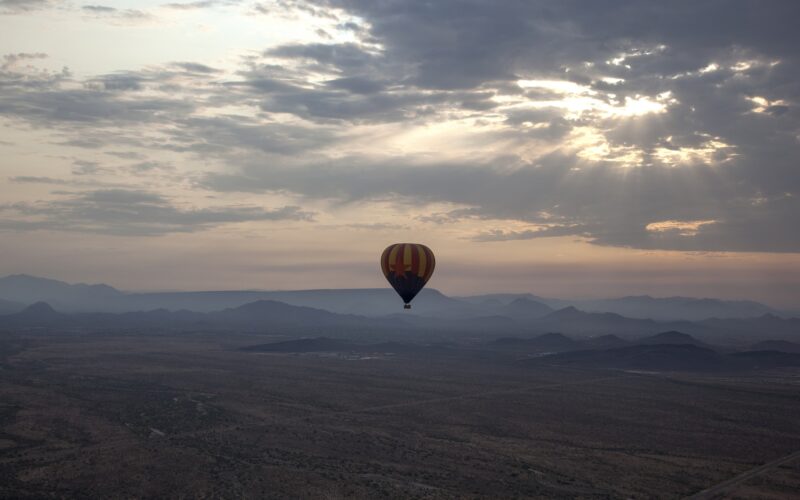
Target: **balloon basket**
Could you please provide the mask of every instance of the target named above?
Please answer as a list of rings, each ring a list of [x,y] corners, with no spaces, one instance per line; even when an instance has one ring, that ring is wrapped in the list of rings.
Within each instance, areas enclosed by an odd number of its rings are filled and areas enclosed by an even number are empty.
[[[404,307],[404,309],[411,309],[411,305],[409,304],[405,304]]]

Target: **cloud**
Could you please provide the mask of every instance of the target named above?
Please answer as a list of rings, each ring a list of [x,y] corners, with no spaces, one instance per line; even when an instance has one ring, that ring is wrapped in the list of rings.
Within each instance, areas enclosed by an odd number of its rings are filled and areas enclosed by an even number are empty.
[[[16,176],[8,178],[10,182],[18,183],[37,184],[43,184],[66,185],[70,184],[71,182],[65,179],[61,179],[49,177],[41,176]]]
[[[0,14],[19,14],[48,8],[56,5],[61,2],[54,0],[0,0]]]
[[[524,240],[553,237],[568,236],[581,236],[590,240],[592,233],[589,227],[573,224],[566,224],[564,225],[558,225],[544,226],[534,229],[530,229],[518,231],[510,230],[494,229],[487,231],[483,231],[471,238],[473,241],[482,242],[497,242],[519,240]]]
[[[475,241],[500,241],[560,236],[576,236],[595,244],[649,249],[794,252],[800,250],[800,239],[790,229],[799,209],[795,195],[753,200],[749,186],[721,184],[714,167],[687,169],[654,166],[622,174],[614,164],[586,166],[577,156],[553,155],[538,159],[536,164],[525,164],[514,158],[497,159],[492,163],[472,163],[407,164],[400,160],[346,158],[324,164],[280,166],[255,164],[245,168],[241,174],[208,174],[201,185],[211,190],[258,192],[286,190],[313,199],[327,199],[345,203],[386,199],[407,200],[419,207],[442,202],[471,207],[441,215],[433,214],[421,220],[428,223],[453,223],[468,219],[491,221],[513,221],[542,226],[530,231],[487,231],[474,236]],[[714,220],[715,224],[699,227],[695,233],[655,233],[647,229],[651,224],[671,220],[683,221]]]
[[[87,176],[95,175],[100,173],[109,172],[109,169],[102,167],[99,162],[83,160],[74,160],[73,163],[72,174],[80,176]]]
[[[125,167],[127,170],[135,174],[152,173],[156,171],[175,171],[175,167],[167,163],[155,161],[141,161]]]
[[[101,14],[116,13],[118,9],[111,7],[99,5],[86,5],[81,7],[84,11]]]
[[[86,14],[93,17],[111,20],[116,24],[128,25],[137,24],[155,19],[153,15],[144,11],[136,9],[120,9],[113,7],[101,5],[85,5],[80,8]]]
[[[175,66],[182,69],[187,72],[192,73],[209,74],[220,73],[221,70],[202,64],[194,62],[177,62],[172,64]]]
[[[487,242],[573,235],[599,245],[653,249],[800,252],[795,226],[799,211],[800,99],[797,20],[800,3],[775,2],[760,10],[736,0],[721,9],[716,1],[672,3],[611,0],[601,3],[540,1],[488,3],[447,0],[432,2],[323,1],[307,3],[279,2],[269,6],[269,15],[299,11],[327,20],[324,40],[261,48],[230,73],[199,61],[184,61],[75,80],[71,73],[38,69],[42,54],[8,54],[0,67],[0,115],[63,135],[61,144],[98,149],[138,162],[118,169],[130,173],[163,169],[137,151],[163,152],[212,165],[197,168],[183,180],[213,192],[292,193],[307,199],[340,204],[388,199],[426,213],[415,219],[422,224],[472,224],[473,240]],[[201,9],[229,3],[204,1],[167,5],[176,9]],[[116,15],[117,9],[96,4],[83,10]],[[462,208],[442,213],[442,203]]]
[[[345,90],[351,93],[358,94],[375,94],[385,89],[385,83],[367,78],[363,77],[348,77],[344,78],[339,78],[327,81],[326,84],[329,87],[334,89]]]
[[[219,6],[236,5],[240,3],[240,0],[199,0],[201,1],[186,2],[182,3],[178,2],[164,4],[163,7],[179,10],[193,10],[204,9]]]
[[[8,96],[0,96],[0,113],[42,123],[79,122],[98,124],[102,123],[149,122],[156,118],[159,112],[175,111],[186,113],[193,109],[194,105],[190,102],[163,98],[145,98],[134,100],[118,99],[110,92],[89,90],[63,90],[59,89],[25,94],[15,99]],[[126,89],[131,87],[118,87],[113,90]]]
[[[130,236],[156,236],[172,233],[201,231],[226,224],[243,222],[292,220],[297,221],[308,221],[313,219],[313,214],[293,205],[272,209],[254,206],[231,206],[211,208],[179,208],[168,199],[156,193],[138,190],[114,189],[105,189],[71,194],[58,200],[6,204],[0,206],[0,213],[11,213],[14,217],[10,219],[0,219],[0,229],[13,230],[51,230],[85,232]]]
[[[183,3],[172,3],[164,4],[164,7],[181,10],[187,10],[202,9],[210,7],[215,5],[219,2],[208,0],[204,1],[200,1]]]
[[[0,64],[0,97],[4,92],[12,94],[21,90],[36,90],[55,86],[69,79],[71,75],[68,69],[64,68],[59,72],[38,68],[33,63],[49,58],[46,53],[13,53],[3,55]]]

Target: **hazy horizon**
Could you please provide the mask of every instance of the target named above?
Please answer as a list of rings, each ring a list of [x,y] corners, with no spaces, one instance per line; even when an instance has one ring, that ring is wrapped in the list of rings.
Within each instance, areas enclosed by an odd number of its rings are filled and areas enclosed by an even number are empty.
[[[487,292],[469,293],[449,292],[433,286],[427,286],[428,290],[435,290],[449,297],[465,297],[496,294],[529,294],[546,299],[570,301],[617,299],[640,296],[646,296],[657,299],[681,298],[698,299],[754,301],[787,313],[800,312],[796,304],[781,305],[757,300],[747,297],[733,297],[727,298],[715,296],[704,296],[652,294],[626,294],[611,295],[595,294],[557,295],[527,291],[496,290]],[[260,288],[256,287],[246,288],[239,287],[225,288],[200,288],[190,289],[170,288],[152,289],[154,288],[129,289],[106,282],[88,282],[84,280],[71,281],[55,280],[74,285],[105,285],[110,286],[123,293],[132,294],[185,293],[202,292],[290,292],[369,290],[389,290],[386,286],[380,283],[375,286],[365,287],[324,287],[302,288]],[[54,280],[54,277],[40,276],[23,273],[16,273],[0,277],[0,279],[13,276],[24,276],[36,279]]]
[[[0,275],[23,273],[71,282],[107,283],[123,290],[386,288],[377,264],[381,252],[388,244],[406,241],[427,244],[437,256],[437,269],[428,285],[450,295],[508,292],[580,299],[641,295],[755,300],[784,309],[800,305],[800,174],[800,131],[797,2],[558,2],[380,2],[353,0],[265,1],[210,0],[201,2],[0,0]]]

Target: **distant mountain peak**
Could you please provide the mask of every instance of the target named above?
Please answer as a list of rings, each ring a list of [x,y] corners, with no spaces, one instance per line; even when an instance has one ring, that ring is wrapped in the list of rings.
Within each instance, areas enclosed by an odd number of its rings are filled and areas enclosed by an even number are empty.
[[[43,316],[48,315],[54,315],[59,314],[56,310],[51,307],[48,303],[43,301],[39,301],[27,307],[21,312],[22,314]]]
[[[46,278],[25,274],[12,274],[4,277],[0,277],[0,281],[17,282],[39,282],[55,284],[67,284],[55,279]]]
[[[546,316],[547,318],[556,319],[581,318],[589,314],[580,310],[573,306],[568,306],[561,309],[559,309],[551,313]]]

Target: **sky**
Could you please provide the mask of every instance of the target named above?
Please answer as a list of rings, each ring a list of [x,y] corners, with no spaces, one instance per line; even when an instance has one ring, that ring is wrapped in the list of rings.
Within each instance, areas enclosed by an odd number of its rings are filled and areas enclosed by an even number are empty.
[[[0,274],[26,273],[74,282],[104,282],[125,290],[276,289],[386,287],[377,262],[384,247],[395,242],[423,242],[437,254],[437,268],[429,286],[454,295],[508,291],[555,297],[590,298],[641,294],[752,299],[783,307],[800,306],[800,29],[800,2],[789,0],[586,0],[435,0],[112,1],[0,0]]]

